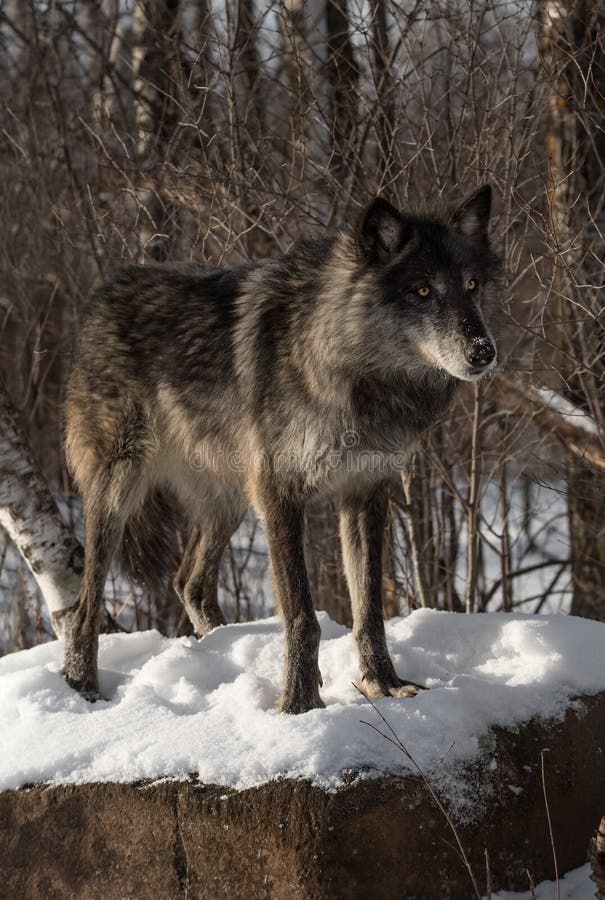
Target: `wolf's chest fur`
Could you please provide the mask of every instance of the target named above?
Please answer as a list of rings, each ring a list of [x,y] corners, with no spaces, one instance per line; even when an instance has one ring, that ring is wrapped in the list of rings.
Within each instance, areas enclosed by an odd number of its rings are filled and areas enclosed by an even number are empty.
[[[350,480],[390,478],[403,470],[415,441],[448,404],[454,389],[454,380],[440,373],[427,373],[415,380],[398,378],[377,378],[341,385],[340,403],[333,395],[330,402],[322,403],[320,398],[301,402],[293,397],[274,395],[274,404],[265,411],[265,427],[260,429],[262,447],[258,448],[284,478],[289,474],[312,491],[347,489]]]
[[[199,475],[210,471],[230,483],[244,485],[250,473],[265,466],[283,486],[296,485],[306,493],[348,492],[361,482],[391,478],[404,470],[415,441],[448,404],[454,389],[454,380],[440,373],[426,373],[420,378],[375,378],[354,382],[326,383],[325,392],[312,396],[304,389],[287,388],[276,378],[260,411],[254,384],[248,382],[245,393],[232,384],[211,402],[207,394],[198,390],[188,405],[172,391],[161,394],[156,402],[164,410],[158,430],[159,444],[167,443],[163,455],[178,454],[187,470],[192,469]]]

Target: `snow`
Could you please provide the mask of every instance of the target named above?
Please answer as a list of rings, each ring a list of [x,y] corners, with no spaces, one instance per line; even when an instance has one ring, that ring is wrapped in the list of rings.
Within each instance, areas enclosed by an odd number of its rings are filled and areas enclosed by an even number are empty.
[[[599,437],[600,432],[597,423],[592,417],[568,400],[555,390],[531,386],[531,390],[537,399],[541,399],[545,407],[551,410],[559,415],[571,425],[582,430],[588,435],[594,437]]]
[[[329,790],[340,785],[347,770],[362,770],[369,776],[410,766],[400,752],[360,720],[381,725],[376,714],[351,683],[360,681],[351,632],[319,613],[322,630],[320,659],[326,708],[294,717],[275,711],[282,675],[282,628],[277,618],[217,628],[201,641],[190,638],[168,639],[153,631],[100,637],[100,685],[107,700],[91,705],[71,690],[60,675],[62,641],[48,643],[0,658],[0,791],[36,782],[68,783],[197,777],[203,782],[244,789],[281,776],[304,777]],[[386,622],[389,645],[398,671],[432,689],[412,699],[383,698],[376,703],[425,771],[446,755],[439,767],[440,789],[454,802],[465,794],[460,785],[460,762],[483,753],[486,765],[494,768],[484,736],[491,725],[510,726],[535,716],[558,717],[576,696],[605,690],[605,669],[602,664],[605,624],[562,615],[460,614],[420,609],[406,618]]]
[[[590,880],[591,869],[589,863],[570,872],[560,879],[559,885],[560,893],[560,900],[594,900],[596,888],[595,884]],[[552,900],[557,897],[556,881],[544,881],[535,887],[535,900]],[[492,893],[492,900],[532,900],[531,890],[526,892],[515,892],[503,891],[496,893]]]

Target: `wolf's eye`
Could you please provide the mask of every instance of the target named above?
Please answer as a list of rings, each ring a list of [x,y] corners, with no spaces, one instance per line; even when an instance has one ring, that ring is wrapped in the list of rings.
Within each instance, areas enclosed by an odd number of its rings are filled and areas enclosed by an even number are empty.
[[[426,286],[425,286],[418,288],[417,292],[420,297],[425,298],[429,296],[430,292],[430,288]]]
[[[472,291],[476,289],[477,285],[477,283],[475,279],[470,279],[467,283],[467,290]]]

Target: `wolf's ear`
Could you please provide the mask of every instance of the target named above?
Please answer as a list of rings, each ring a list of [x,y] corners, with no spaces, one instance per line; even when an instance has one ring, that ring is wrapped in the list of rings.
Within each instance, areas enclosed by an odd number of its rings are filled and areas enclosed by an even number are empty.
[[[451,226],[460,233],[467,237],[479,240],[487,241],[488,230],[491,207],[492,190],[489,184],[480,188],[468,196],[452,214],[450,220]]]
[[[359,247],[366,261],[371,263],[380,262],[386,262],[394,254],[400,251],[411,235],[411,229],[398,210],[385,200],[379,197],[373,200],[362,215],[359,221],[357,231],[357,239]]]

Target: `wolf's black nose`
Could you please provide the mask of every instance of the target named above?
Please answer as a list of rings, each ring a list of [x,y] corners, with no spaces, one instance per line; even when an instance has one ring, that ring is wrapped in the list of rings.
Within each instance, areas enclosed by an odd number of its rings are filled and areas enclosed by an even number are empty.
[[[485,338],[473,342],[466,350],[465,355],[469,365],[476,369],[482,369],[488,366],[495,358],[495,347],[489,339]]]

